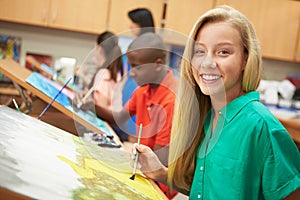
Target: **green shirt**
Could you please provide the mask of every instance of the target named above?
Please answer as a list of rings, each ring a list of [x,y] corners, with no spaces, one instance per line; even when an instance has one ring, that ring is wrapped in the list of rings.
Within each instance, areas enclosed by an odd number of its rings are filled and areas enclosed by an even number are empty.
[[[190,199],[195,199],[216,200],[223,199],[227,200],[250,199],[271,199],[269,200],[282,199],[300,187],[300,155],[295,144],[287,132],[281,124],[263,104],[259,102],[259,92],[250,92],[230,102],[226,107],[219,111],[219,116],[217,124],[213,134],[211,130],[213,114],[212,109],[209,113],[205,122],[205,137],[198,149],[197,154],[195,172],[190,194]]]

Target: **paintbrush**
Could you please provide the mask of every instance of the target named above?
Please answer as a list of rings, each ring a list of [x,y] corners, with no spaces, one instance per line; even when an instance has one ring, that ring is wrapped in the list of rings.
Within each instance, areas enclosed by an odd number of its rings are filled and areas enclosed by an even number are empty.
[[[77,105],[76,105],[78,109],[83,105],[81,104],[84,104],[86,100],[91,94],[94,90],[95,89],[95,85],[93,85],[88,91],[85,95],[80,102],[79,101]]]
[[[19,107],[14,98],[12,100],[18,112],[21,112]]]
[[[63,90],[68,84],[72,79],[72,78],[71,76],[68,80],[63,86],[53,99],[51,101],[45,108],[42,112],[38,117],[39,118],[36,118],[40,120],[41,118],[44,114],[46,112],[56,99],[61,93]]]
[[[138,161],[139,153],[137,150],[135,159],[134,163],[133,174],[130,178],[132,180],[136,179],[135,178],[136,170]],[[138,142],[136,143],[140,144],[140,140],[142,131],[142,124],[141,122],[139,129],[138,138]]]

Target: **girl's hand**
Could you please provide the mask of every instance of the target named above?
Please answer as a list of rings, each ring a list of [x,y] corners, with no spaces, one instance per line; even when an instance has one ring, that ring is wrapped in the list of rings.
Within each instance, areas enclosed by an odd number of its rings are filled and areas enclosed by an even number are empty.
[[[131,164],[132,168],[134,165],[134,160],[138,150],[139,154],[139,157],[137,167],[145,176],[156,181],[163,182],[164,184],[167,180],[167,167],[164,166],[160,161],[156,154],[147,146],[140,144],[134,143],[132,147],[131,154],[131,159],[132,157]]]

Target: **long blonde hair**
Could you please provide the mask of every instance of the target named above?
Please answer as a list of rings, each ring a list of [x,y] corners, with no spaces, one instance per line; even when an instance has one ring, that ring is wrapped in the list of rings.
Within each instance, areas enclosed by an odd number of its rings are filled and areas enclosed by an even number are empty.
[[[209,23],[222,22],[226,21],[234,25],[239,29],[245,53],[248,57],[243,76],[242,87],[245,92],[248,92],[256,90],[261,79],[262,70],[260,48],[252,25],[244,15],[235,9],[229,6],[223,5],[210,10],[202,15],[195,24],[190,33],[183,56],[181,64],[180,81],[178,93],[175,106],[171,137],[169,159],[168,184],[172,187],[173,183],[178,187],[183,189],[189,191],[191,186],[195,169],[196,155],[197,150],[204,136],[204,131],[203,127],[206,116],[211,107],[210,97],[203,94],[194,79],[192,71],[191,61],[193,54],[194,43],[198,33],[205,23]]]

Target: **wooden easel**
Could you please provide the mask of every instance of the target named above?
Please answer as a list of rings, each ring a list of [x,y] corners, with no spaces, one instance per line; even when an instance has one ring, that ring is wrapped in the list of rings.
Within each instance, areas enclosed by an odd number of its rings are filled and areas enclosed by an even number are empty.
[[[34,117],[37,117],[52,99],[41,91],[27,83],[26,80],[33,72],[21,66],[13,60],[8,58],[9,59],[0,60],[0,72],[19,85],[37,97],[35,104],[33,107],[33,111],[30,115]],[[102,133],[102,131],[86,120],[77,115],[73,112],[55,101],[52,105],[50,109],[46,113],[42,120],[46,122],[64,130],[72,133],[78,135],[76,126],[75,121],[84,127],[89,131],[93,132]],[[114,134],[115,138],[119,141],[119,139],[110,126],[105,122],[108,129]]]

